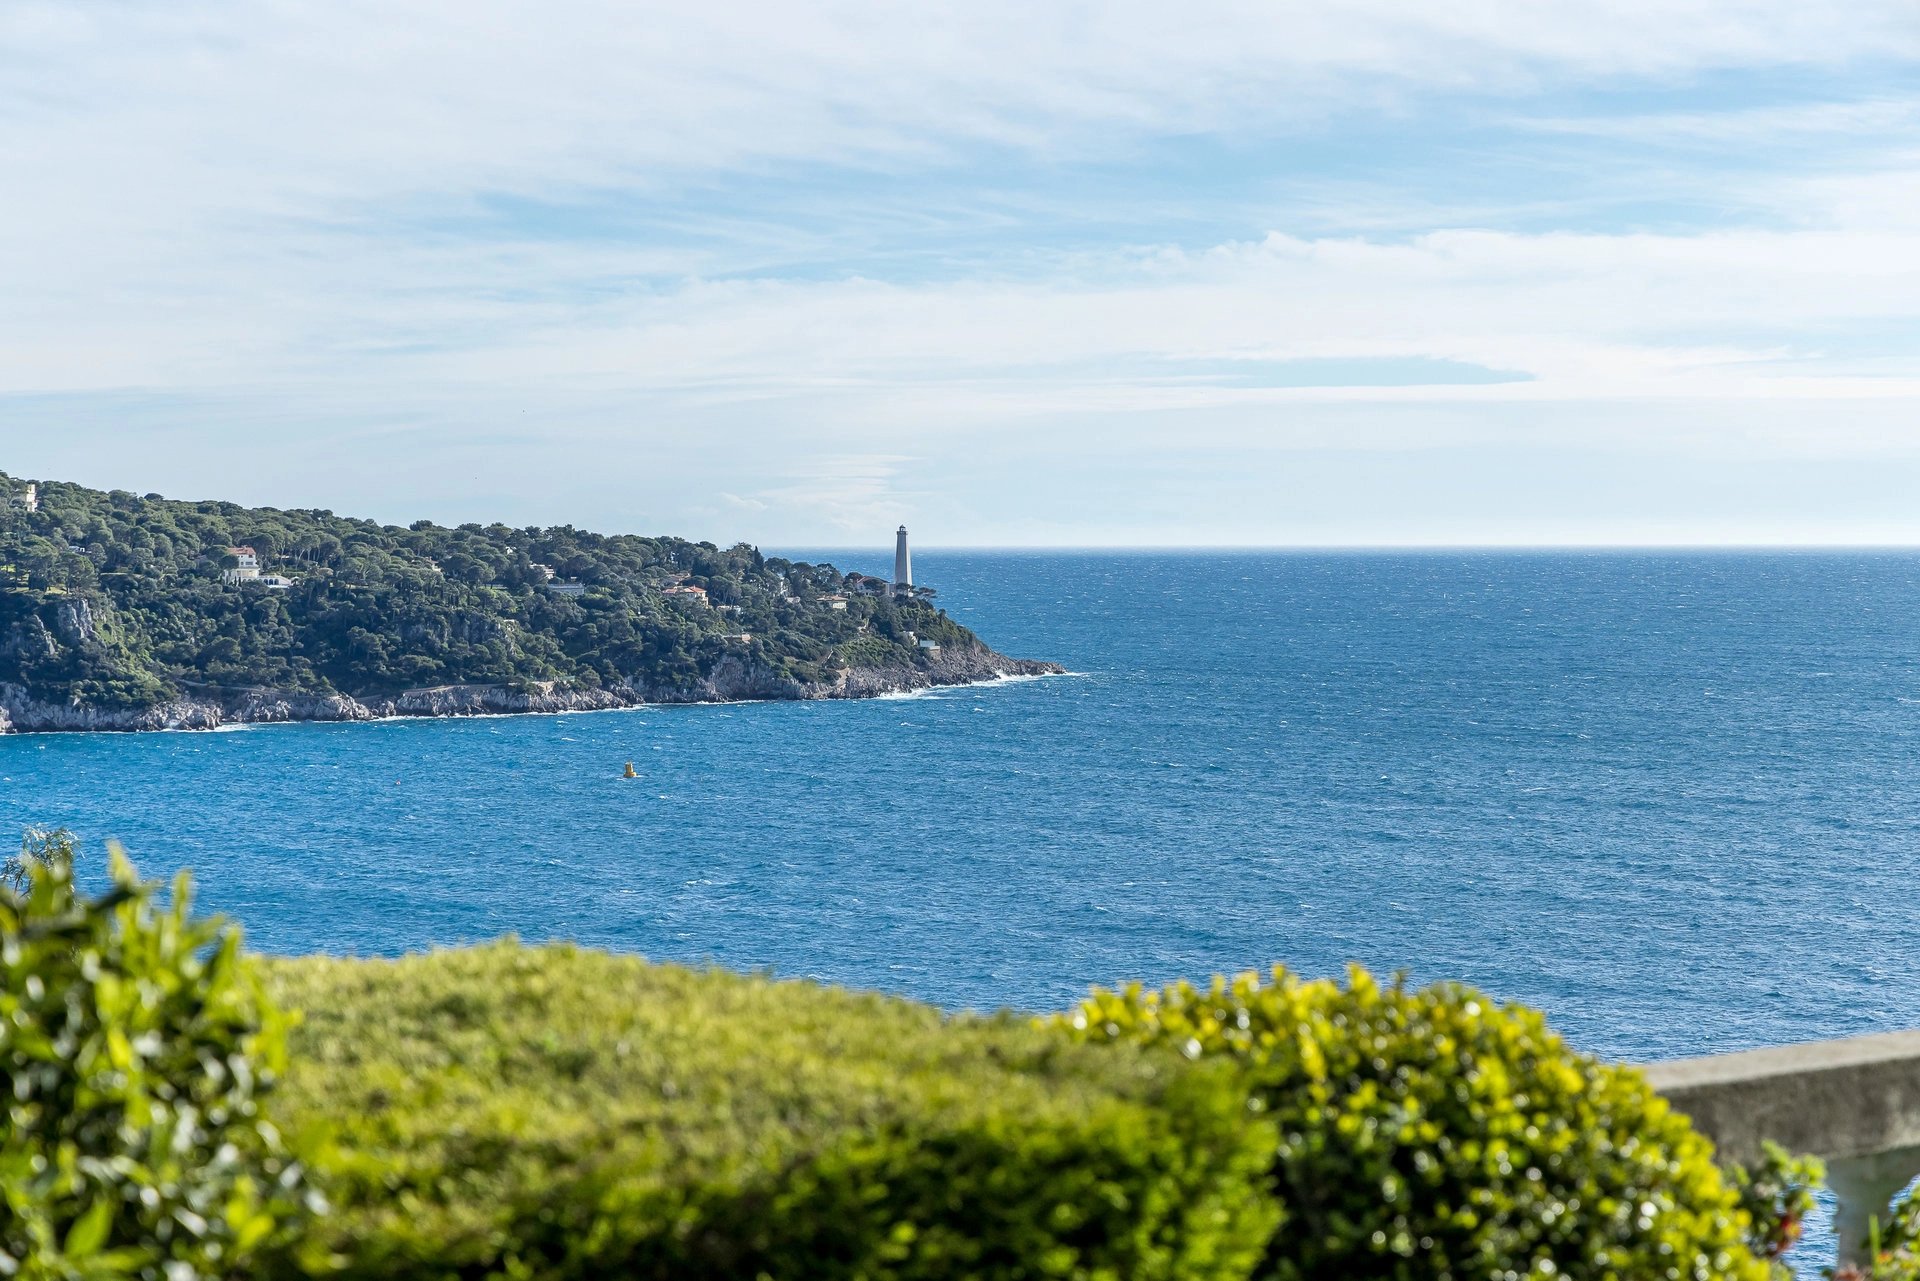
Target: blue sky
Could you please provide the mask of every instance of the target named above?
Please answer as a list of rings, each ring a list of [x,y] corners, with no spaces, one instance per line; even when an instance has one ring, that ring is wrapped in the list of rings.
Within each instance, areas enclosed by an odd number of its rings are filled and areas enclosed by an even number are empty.
[[[0,469],[111,486],[411,519],[549,522],[794,546],[878,541],[903,520],[928,544],[1920,543],[1920,5],[1860,0],[1841,22],[1797,0],[1276,4],[713,4],[489,1],[256,5],[227,0],[12,3],[0,8]]]

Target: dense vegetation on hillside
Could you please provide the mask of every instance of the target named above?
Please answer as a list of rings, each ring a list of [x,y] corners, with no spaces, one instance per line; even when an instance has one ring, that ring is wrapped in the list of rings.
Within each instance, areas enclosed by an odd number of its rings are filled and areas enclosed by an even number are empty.
[[[801,683],[830,682],[844,669],[924,664],[916,639],[969,648],[978,642],[923,597],[904,601],[860,590],[874,581],[762,555],[750,546],[719,547],[667,537],[604,536],[566,527],[384,525],[317,510],[250,509],[223,502],[188,502],[42,481],[35,512],[5,503],[26,486],[0,473],[0,680],[22,684],[43,701],[138,709],[193,691],[261,689],[368,696],[448,684],[678,687],[692,685],[730,655]],[[261,574],[292,580],[227,582],[234,546],[254,549]]]

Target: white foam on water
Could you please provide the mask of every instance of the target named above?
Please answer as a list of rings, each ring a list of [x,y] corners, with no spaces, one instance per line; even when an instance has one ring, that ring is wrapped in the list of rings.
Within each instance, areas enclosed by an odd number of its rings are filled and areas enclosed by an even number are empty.
[[[954,685],[934,685],[911,690],[889,691],[863,699],[837,700],[842,701],[881,701],[945,697],[950,698],[963,697],[973,692],[996,687],[1050,680],[1065,677],[1081,677],[1088,674],[1079,672],[1032,674],[1007,674]]]

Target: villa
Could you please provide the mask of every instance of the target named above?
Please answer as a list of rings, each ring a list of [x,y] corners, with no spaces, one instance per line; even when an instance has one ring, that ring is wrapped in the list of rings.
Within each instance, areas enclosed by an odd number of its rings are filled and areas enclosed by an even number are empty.
[[[233,556],[237,562],[235,566],[223,572],[223,582],[230,586],[258,580],[260,576],[260,561],[255,549],[250,546],[232,546],[227,549],[227,554]]]

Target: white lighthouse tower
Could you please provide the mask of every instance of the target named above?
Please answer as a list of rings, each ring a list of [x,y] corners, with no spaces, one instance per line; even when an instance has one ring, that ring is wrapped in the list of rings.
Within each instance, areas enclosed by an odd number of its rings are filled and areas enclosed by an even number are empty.
[[[897,592],[911,587],[912,583],[910,554],[907,528],[903,525],[897,530],[894,570],[894,587]]]

